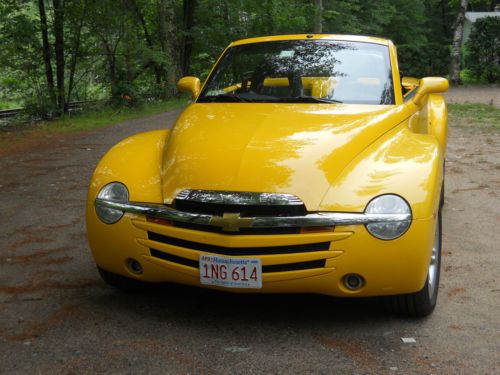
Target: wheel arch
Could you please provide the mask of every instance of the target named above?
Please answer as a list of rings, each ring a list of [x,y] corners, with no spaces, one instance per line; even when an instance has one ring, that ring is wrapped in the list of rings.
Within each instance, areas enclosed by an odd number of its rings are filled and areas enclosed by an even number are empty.
[[[447,110],[447,106],[445,101],[442,95],[434,94],[429,95],[427,104],[428,108],[428,134],[429,134],[437,138],[438,141],[444,156],[446,154],[447,136],[448,131]]]

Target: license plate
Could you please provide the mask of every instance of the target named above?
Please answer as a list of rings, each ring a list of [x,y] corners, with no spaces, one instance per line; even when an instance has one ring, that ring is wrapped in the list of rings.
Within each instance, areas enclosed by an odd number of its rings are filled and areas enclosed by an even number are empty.
[[[220,286],[230,288],[253,288],[257,289],[262,288],[262,268],[260,259],[252,258],[238,258],[224,257],[201,254],[199,262],[200,266],[200,284]]]

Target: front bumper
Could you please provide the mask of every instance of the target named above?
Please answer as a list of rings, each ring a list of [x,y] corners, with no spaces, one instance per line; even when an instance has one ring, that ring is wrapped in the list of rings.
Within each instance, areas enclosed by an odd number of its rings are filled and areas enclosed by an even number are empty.
[[[223,289],[227,291],[266,293],[317,293],[335,296],[372,296],[411,293],[421,289],[426,279],[434,234],[435,218],[423,220],[414,220],[406,233],[396,240],[386,241],[376,239],[367,232],[363,224],[382,220],[374,215],[343,213],[325,213],[294,217],[267,218],[255,218],[250,227],[302,227],[326,225],[336,226],[330,232],[286,234],[240,234],[216,233],[173,226],[148,221],[145,217],[158,218],[204,225],[214,225],[210,215],[182,213],[159,205],[105,203],[107,207],[120,209],[126,212],[124,216],[118,223],[111,225],[104,224],[96,216],[93,202],[89,202],[87,209],[87,224],[89,241],[96,263],[102,268],[111,272],[150,282],[171,282],[197,286],[201,286],[197,264],[200,254],[218,254],[260,258],[263,266],[263,289]],[[363,276],[366,284],[355,292],[345,288],[342,281],[344,276],[353,273]],[[127,262],[130,258],[138,260],[143,265],[143,273],[137,276],[128,270]],[[405,218],[392,215],[387,220],[404,220]]]
[[[228,230],[234,229],[238,230],[238,227],[263,228],[302,227],[311,227],[345,225],[364,225],[372,223],[389,222],[398,222],[411,220],[411,214],[379,214],[359,213],[337,212],[320,212],[307,214],[303,216],[262,216],[258,217],[244,218],[237,216],[232,219],[233,226],[229,225]],[[94,205],[103,207],[110,208],[134,214],[141,214],[150,217],[194,224],[219,226],[224,227],[225,222],[218,216],[181,211],[164,205],[140,203],[133,202],[127,203],[121,203],[97,198]],[[228,219],[227,224],[231,224]]]

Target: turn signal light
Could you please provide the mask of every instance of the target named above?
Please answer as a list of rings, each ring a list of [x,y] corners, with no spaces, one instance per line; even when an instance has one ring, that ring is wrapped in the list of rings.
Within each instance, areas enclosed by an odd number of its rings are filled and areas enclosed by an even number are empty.
[[[332,232],[334,231],[334,226],[322,226],[318,227],[302,227],[300,231],[301,234],[313,233]]]
[[[173,221],[164,219],[158,218],[147,217],[147,221],[150,222],[157,224],[169,226],[173,226]]]

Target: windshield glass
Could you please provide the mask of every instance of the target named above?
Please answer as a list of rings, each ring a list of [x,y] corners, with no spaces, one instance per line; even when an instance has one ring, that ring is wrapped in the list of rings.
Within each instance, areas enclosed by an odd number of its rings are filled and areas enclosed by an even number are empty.
[[[376,104],[394,104],[394,96],[388,46],[370,43],[316,40],[288,40],[240,45],[230,48],[216,66],[197,102],[283,102]]]

